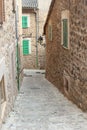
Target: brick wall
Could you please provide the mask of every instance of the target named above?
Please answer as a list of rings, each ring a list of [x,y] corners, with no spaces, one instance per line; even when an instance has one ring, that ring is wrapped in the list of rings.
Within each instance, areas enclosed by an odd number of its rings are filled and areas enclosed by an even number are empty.
[[[86,22],[87,18],[86,9],[87,11],[87,5],[82,1],[76,1],[76,3],[75,4],[72,0],[69,7],[69,2],[68,0],[66,1],[56,0],[51,14],[48,22],[46,28],[46,40],[47,44],[46,53],[46,78],[56,86],[70,99],[80,107],[84,110],[86,110],[87,108],[87,95],[86,97],[87,85],[86,76],[87,71],[86,62],[87,58],[86,47],[87,49],[86,40],[87,26]],[[69,40],[70,47],[69,49],[65,49],[61,44],[61,36],[62,32],[61,27],[61,12],[65,10],[69,10],[70,14],[69,19],[70,19],[69,24],[70,30],[69,35],[70,33]],[[49,23],[52,23],[53,33],[53,37],[52,41],[49,41],[48,36],[48,27]]]

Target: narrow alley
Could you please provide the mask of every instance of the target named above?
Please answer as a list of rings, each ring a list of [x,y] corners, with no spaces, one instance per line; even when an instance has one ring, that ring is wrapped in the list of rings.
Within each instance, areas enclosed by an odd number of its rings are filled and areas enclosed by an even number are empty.
[[[31,71],[25,70],[25,75],[21,89],[17,98],[13,109],[6,121],[6,122],[3,123],[2,128],[1,130],[87,130],[87,114],[82,112],[77,106],[73,104],[69,101],[60,93],[56,87],[55,87],[49,82],[44,78],[44,71]]]

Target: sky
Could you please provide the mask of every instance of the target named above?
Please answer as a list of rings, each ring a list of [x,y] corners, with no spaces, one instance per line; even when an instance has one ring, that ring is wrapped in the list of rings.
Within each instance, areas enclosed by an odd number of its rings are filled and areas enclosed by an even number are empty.
[[[51,0],[38,0],[39,4],[39,7],[40,9],[48,11],[50,3],[51,3]]]

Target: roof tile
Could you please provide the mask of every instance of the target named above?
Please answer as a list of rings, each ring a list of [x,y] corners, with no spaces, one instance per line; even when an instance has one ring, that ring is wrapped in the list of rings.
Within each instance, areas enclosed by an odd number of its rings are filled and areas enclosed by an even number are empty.
[[[38,0],[22,0],[22,7],[25,8],[38,8]]]

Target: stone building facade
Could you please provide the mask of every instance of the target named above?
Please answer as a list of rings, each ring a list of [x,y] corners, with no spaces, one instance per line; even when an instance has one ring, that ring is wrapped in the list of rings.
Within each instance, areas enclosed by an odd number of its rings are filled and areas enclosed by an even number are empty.
[[[39,18],[40,20],[39,16],[38,1],[36,0],[22,0],[22,35],[23,37],[22,41],[23,39],[21,46],[22,50],[21,48],[22,52],[22,59],[23,67],[26,69],[44,69],[45,67],[45,50],[44,46],[42,46],[38,43],[38,39],[40,35],[42,35],[42,26],[39,33],[39,28],[41,25],[41,21],[40,23]],[[27,19],[28,23],[27,27],[23,27],[23,20],[26,19]],[[27,44],[29,45],[25,47],[25,44]],[[45,24],[42,25],[43,26]]]
[[[16,1],[14,0],[10,0],[6,1],[0,0],[0,128],[2,123],[3,122],[8,114],[11,110],[13,106],[14,101],[18,91],[17,86],[16,78],[17,74],[16,67],[16,39],[15,34],[16,36],[15,27],[15,7]],[[21,3],[21,0],[20,1]]]
[[[46,44],[45,37],[43,35],[43,29],[46,19],[47,15],[47,11],[46,11],[39,9],[39,38],[41,36],[43,39],[42,43],[40,45],[40,41],[38,44],[38,58],[39,66],[38,64],[39,69],[45,69],[45,63],[46,57],[46,53],[45,48],[46,50]]]
[[[48,15],[44,29],[44,32],[46,36],[46,43],[47,41],[46,48],[46,78],[56,86],[58,87],[60,91],[61,91],[71,100],[81,108],[85,111],[87,110],[87,50],[87,23],[87,0],[65,0],[52,0]]]

